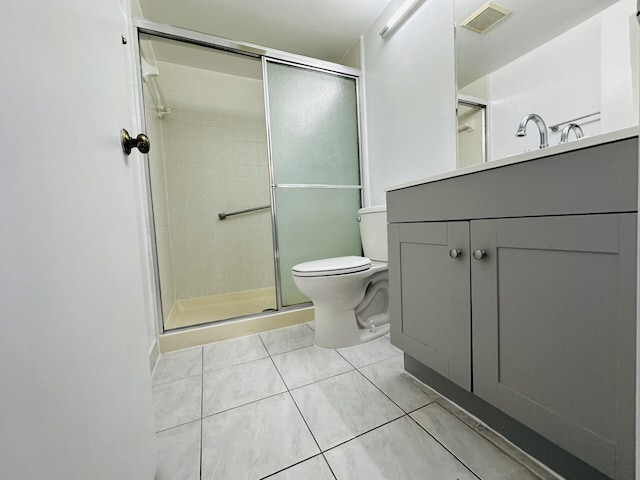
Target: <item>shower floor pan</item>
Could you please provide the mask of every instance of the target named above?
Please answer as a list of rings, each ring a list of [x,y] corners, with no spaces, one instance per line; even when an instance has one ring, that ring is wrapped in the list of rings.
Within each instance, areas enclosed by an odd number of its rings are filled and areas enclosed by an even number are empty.
[[[253,314],[276,308],[275,295],[275,287],[243,291],[225,294],[175,301],[165,325],[165,330],[169,330],[184,327]]]

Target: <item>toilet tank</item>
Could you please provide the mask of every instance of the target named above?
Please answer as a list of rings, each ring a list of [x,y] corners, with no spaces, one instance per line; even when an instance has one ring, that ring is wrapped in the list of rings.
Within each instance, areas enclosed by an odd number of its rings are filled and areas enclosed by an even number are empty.
[[[387,262],[388,258],[387,233],[387,224],[386,205],[358,209],[358,214],[359,224],[364,256],[372,260]]]

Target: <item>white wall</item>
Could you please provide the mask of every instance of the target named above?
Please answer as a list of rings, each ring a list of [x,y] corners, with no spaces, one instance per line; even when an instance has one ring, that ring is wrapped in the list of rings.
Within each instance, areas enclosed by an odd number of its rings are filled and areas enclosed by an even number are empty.
[[[639,26],[635,16],[636,8],[636,0],[622,0],[601,13],[601,90],[602,112],[602,132],[610,132],[638,124],[639,98],[639,78],[638,74],[640,65],[639,41]]]
[[[366,122],[368,145],[368,187],[371,204],[386,204],[384,191],[386,187],[455,169],[456,165],[455,73],[454,59],[453,1],[445,0],[430,0],[421,5],[414,15],[383,39],[378,34],[385,22],[403,2],[399,0],[394,0],[363,37]]]

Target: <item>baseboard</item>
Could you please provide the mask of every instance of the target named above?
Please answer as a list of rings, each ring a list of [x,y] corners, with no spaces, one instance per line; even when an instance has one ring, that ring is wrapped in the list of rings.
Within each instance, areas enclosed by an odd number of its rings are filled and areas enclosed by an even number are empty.
[[[509,416],[471,393],[463,389],[405,353],[405,370],[452,402],[458,407],[479,419],[524,452],[550,469],[569,480],[611,480],[608,477]],[[526,465],[535,472],[535,465]]]
[[[270,330],[309,322],[313,320],[313,306],[291,310],[276,312],[255,317],[226,321],[163,333],[159,338],[159,349],[162,354],[175,350],[197,346],[241,336],[264,332]]]

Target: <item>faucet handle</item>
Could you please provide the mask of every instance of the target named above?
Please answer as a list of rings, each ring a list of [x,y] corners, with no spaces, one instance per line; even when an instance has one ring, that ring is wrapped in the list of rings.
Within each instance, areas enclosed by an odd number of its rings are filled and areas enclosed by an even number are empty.
[[[582,138],[584,136],[582,128],[578,124],[574,123],[569,123],[562,129],[561,135],[560,144],[567,143],[571,130],[575,131],[576,139]]]

